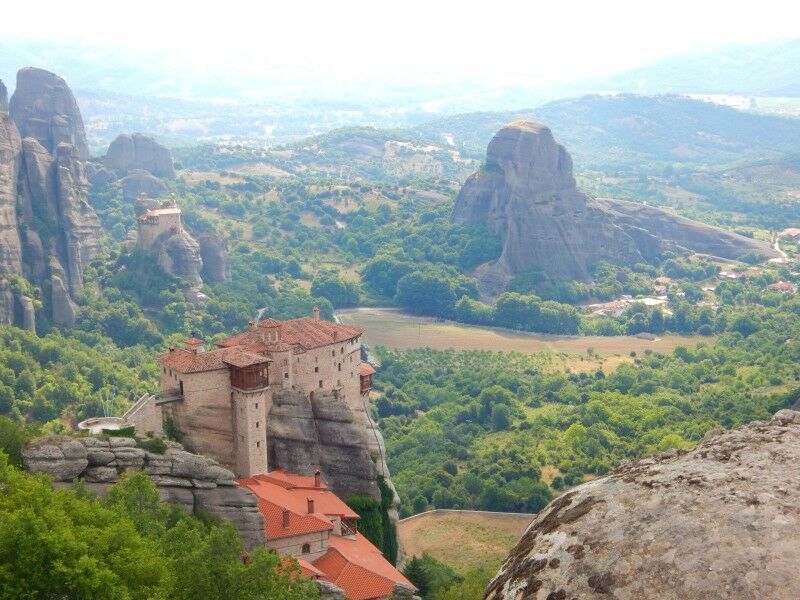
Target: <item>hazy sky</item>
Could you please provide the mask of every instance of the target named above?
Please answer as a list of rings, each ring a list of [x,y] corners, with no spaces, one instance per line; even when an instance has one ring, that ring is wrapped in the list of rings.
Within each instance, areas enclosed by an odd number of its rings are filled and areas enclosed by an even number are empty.
[[[39,0],[35,3],[7,2],[0,13],[0,36],[123,49],[144,60],[160,60],[177,69],[206,74],[232,69],[244,75],[269,71],[279,76],[306,78],[321,76],[351,80],[379,79],[384,81],[473,80],[489,83],[551,84],[620,71],[688,50],[738,42],[752,42],[800,36],[800,2],[765,0],[743,2],[690,0],[650,1],[526,1],[484,0],[479,2],[422,0],[383,1],[325,0],[186,2],[142,0],[135,2]]]

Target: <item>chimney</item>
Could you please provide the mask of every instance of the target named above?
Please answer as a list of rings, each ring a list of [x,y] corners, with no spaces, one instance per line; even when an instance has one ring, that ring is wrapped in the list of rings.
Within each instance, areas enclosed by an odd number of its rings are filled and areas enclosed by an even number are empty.
[[[254,330],[256,327],[255,321],[251,320],[249,321],[248,322],[248,330]]]
[[[284,509],[283,512],[283,528],[287,528],[289,527],[289,523],[290,513],[288,510]]]
[[[317,306],[312,309],[312,316],[313,320],[318,321],[320,320],[320,310]]]
[[[314,500],[311,498],[307,498],[308,512],[309,514],[313,514],[315,511]]]
[[[314,487],[316,488],[320,488],[321,486],[321,474],[320,470],[316,470],[314,476]]]

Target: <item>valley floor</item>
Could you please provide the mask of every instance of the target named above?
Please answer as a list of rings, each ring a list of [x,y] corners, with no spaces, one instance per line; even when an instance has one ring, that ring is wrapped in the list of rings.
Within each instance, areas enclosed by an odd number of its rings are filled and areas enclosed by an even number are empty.
[[[398,350],[427,347],[437,350],[482,350],[525,353],[546,352],[554,355],[565,354],[552,365],[557,368],[569,368],[575,371],[585,371],[601,367],[606,371],[631,360],[630,353],[640,354],[647,350],[668,354],[678,346],[695,347],[699,342],[713,343],[714,337],[667,335],[652,340],[631,336],[567,336],[514,331],[502,328],[467,325],[449,321],[441,321],[434,318],[410,315],[397,308],[359,308],[336,311],[341,323],[358,325],[366,330],[365,341],[370,347],[381,346]]]
[[[485,568],[493,572],[498,569],[508,552],[522,535],[535,516],[530,514],[495,513],[480,511],[447,511],[435,510],[402,520],[397,530],[407,559],[427,553],[453,567],[457,572],[462,573],[474,568]]]

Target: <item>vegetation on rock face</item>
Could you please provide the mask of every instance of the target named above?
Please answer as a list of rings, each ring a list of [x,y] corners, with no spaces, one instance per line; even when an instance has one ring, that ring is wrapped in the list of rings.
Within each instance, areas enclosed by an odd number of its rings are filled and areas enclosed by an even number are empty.
[[[54,491],[47,477],[29,475],[8,464],[7,456],[0,451],[0,576],[0,599],[60,597],[109,599],[184,598],[243,598],[279,600],[297,600],[319,597],[314,583],[298,577],[299,569],[261,548],[247,555],[233,526],[204,521],[161,503],[155,486],[144,473],[130,474],[112,488],[107,500],[92,498],[80,484],[71,490]]]
[[[396,563],[398,550],[397,531],[389,518],[388,511],[391,507],[394,495],[382,476],[378,476],[378,483],[381,493],[381,499],[377,500],[373,498],[361,496],[354,496],[348,499],[347,503],[361,518],[358,525],[359,532],[375,545],[392,564]]]

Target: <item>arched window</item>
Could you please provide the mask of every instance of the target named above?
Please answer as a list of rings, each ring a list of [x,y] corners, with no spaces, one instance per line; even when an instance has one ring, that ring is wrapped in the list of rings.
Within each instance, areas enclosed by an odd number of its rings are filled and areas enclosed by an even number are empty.
[[[310,552],[310,544],[307,543],[302,545],[302,549],[301,550],[302,554],[309,554]]]

